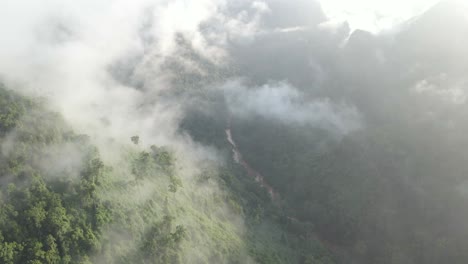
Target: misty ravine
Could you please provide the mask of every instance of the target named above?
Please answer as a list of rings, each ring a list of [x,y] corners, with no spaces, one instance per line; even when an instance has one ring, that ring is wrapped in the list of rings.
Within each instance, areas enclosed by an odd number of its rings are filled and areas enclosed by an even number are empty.
[[[279,202],[280,196],[278,192],[266,181],[264,176],[250,165],[243,157],[240,151],[237,146],[232,134],[231,123],[229,120],[226,129],[225,128],[226,139],[231,146],[232,150],[232,157],[234,162],[238,164],[244,168],[248,176],[252,177],[262,188],[266,189],[270,196],[273,202]],[[315,232],[308,233],[312,238],[317,240],[321,242],[327,249],[334,253],[337,253],[346,249],[340,247],[329,241],[328,241]],[[291,223],[295,223],[297,224],[305,221],[299,219],[295,216],[291,215],[287,215],[286,217]]]

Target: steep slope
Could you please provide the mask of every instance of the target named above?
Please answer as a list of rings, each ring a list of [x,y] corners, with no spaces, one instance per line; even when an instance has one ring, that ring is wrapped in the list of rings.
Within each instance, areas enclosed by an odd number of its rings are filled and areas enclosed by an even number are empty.
[[[0,201],[0,259],[2,263],[296,263],[303,259],[314,259],[320,263],[332,263],[330,255],[317,241],[310,240],[306,247],[298,233],[287,231],[287,225],[282,222],[279,209],[271,203],[268,195],[232,161],[222,168],[209,161],[199,164],[201,169],[193,176],[187,176],[182,162],[178,161],[174,152],[168,147],[151,146],[148,150],[140,146],[141,140],[136,136],[126,143],[107,142],[108,148],[116,153],[113,160],[104,161],[88,136],[75,133],[58,114],[49,111],[40,100],[26,98],[0,87],[0,106],[1,142],[0,177],[1,182]]]
[[[100,159],[98,151],[86,136],[75,134],[58,115],[47,111],[40,103],[1,89],[2,156],[0,165],[2,185],[0,230],[2,263],[106,263],[188,263],[203,263],[215,261],[219,263],[250,262],[241,229],[242,219],[234,221],[222,192],[216,190],[215,183],[199,184],[204,193],[199,194],[189,188],[197,187],[196,182],[182,181],[177,175],[175,156],[168,150],[153,146],[150,151],[141,151],[138,147],[122,146],[123,159],[111,166]],[[217,171],[208,165],[203,178]],[[179,191],[184,184],[184,191]]]

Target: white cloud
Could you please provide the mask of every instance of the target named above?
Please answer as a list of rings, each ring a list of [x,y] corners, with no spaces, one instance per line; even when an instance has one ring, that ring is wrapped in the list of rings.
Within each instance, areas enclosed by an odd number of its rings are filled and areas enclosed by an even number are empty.
[[[376,33],[387,30],[390,30],[401,23],[407,20],[419,15],[439,1],[437,0],[350,0],[319,0],[325,13],[329,20],[324,23],[331,24],[339,24],[344,21],[348,22],[352,30],[360,29]]]
[[[466,84],[461,82],[456,84],[452,84],[450,85],[446,83],[447,79],[448,79],[447,75],[443,74],[438,76],[434,82],[427,80],[422,80],[416,83],[412,88],[412,92],[417,94],[430,96],[439,100],[455,104],[463,104],[467,101]]]
[[[178,104],[158,100],[158,92],[169,88],[168,75],[161,66],[168,57],[179,56],[175,36],[182,35],[197,53],[209,60],[220,62],[225,55],[223,42],[211,42],[201,30],[202,24],[215,18],[219,19],[221,29],[216,38],[221,38],[219,34],[229,34],[234,36],[247,32],[254,32],[261,13],[267,12],[269,6],[257,0],[249,7],[255,11],[253,17],[242,18],[242,14],[226,14],[226,0],[207,0],[193,1],[177,0],[173,1],[159,0],[51,0],[39,1],[18,0],[2,2],[0,12],[0,76],[9,87],[47,97],[50,101],[52,108],[59,111],[80,130],[86,133],[125,139],[136,133],[154,139],[153,143],[164,144],[163,138],[174,137],[179,114]],[[134,67],[134,73],[146,83],[145,89],[141,89],[117,82],[109,72],[109,67],[117,61],[133,55],[141,56]],[[107,127],[101,124],[103,119],[108,120],[111,125]],[[152,39],[149,44],[144,38]],[[142,30],[146,27],[143,38]]]
[[[327,98],[316,98],[312,100],[304,100],[304,95],[296,89],[285,83],[281,83],[274,85],[265,85],[260,87],[248,88],[237,81],[228,82],[224,87],[226,98],[230,111],[238,117],[245,118],[249,118],[253,115],[258,115],[265,118],[269,118],[283,122],[287,124],[311,125],[325,129],[337,135],[344,135],[359,129],[362,125],[361,117],[356,108],[343,103],[335,103]]]

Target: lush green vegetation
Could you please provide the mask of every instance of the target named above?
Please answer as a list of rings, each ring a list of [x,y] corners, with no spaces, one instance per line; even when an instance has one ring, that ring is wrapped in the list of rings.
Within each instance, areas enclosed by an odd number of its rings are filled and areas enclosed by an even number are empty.
[[[402,121],[395,124],[380,124],[338,140],[327,137],[317,129],[291,127],[260,119],[234,121],[233,127],[239,147],[247,160],[263,173],[284,199],[287,212],[301,220],[313,223],[312,228],[321,238],[339,248],[341,253],[359,263],[445,263],[466,263],[468,256],[462,245],[468,245],[467,224],[459,219],[465,219],[468,214],[465,191],[466,160],[465,139],[450,132],[444,126],[428,123],[413,123]]]
[[[101,227],[110,221],[110,209],[96,194],[105,170],[105,167],[100,159],[96,149],[89,145],[85,137],[73,134],[56,114],[40,110],[39,103],[21,97],[0,88],[1,136],[2,151],[0,155],[1,195],[0,238],[1,242],[0,257],[2,263],[69,263],[73,260],[82,263],[87,262],[87,253],[100,248]],[[52,168],[66,161],[48,159],[47,155],[53,155],[52,148],[66,144],[75,146],[83,155],[83,168],[80,172],[50,170],[43,165]]]
[[[1,156],[0,161],[0,262],[7,263],[333,263],[332,257],[319,241],[301,225],[287,218],[280,206],[272,202],[268,194],[251,179],[240,166],[231,162],[220,168],[209,162],[197,165],[201,171],[194,176],[187,176],[181,170],[175,154],[170,148],[154,146],[144,149],[138,136],[131,137],[126,144],[109,143],[121,153],[117,160],[105,162],[87,136],[74,133],[58,114],[48,111],[39,100],[32,100],[0,87]],[[226,154],[228,150],[227,142],[219,140],[220,144],[225,144]]]

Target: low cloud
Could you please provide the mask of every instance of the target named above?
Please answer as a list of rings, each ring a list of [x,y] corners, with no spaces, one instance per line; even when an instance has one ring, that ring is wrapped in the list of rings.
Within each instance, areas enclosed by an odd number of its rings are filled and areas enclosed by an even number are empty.
[[[450,78],[445,74],[441,74],[435,77],[419,81],[412,87],[411,91],[416,94],[423,96],[427,96],[437,100],[441,103],[446,103],[458,105],[464,104],[466,102],[467,98],[466,90],[467,84],[466,82],[459,81],[455,83],[449,83]]]
[[[391,30],[410,19],[421,14],[439,1],[437,0],[417,0],[405,1],[397,0],[393,1],[383,0],[356,0],[352,1],[340,0],[319,0],[324,12],[328,19],[325,23],[329,25],[344,22],[348,22],[352,30],[360,29],[375,33],[379,33],[387,30]]]
[[[247,118],[256,115],[293,125],[310,125],[328,130],[339,135],[344,135],[361,128],[362,124],[361,116],[355,107],[342,103],[335,103],[327,98],[318,98],[306,99],[302,93],[286,83],[280,83],[251,88],[245,87],[239,82],[234,81],[225,85],[224,90],[229,109],[236,117]]]

